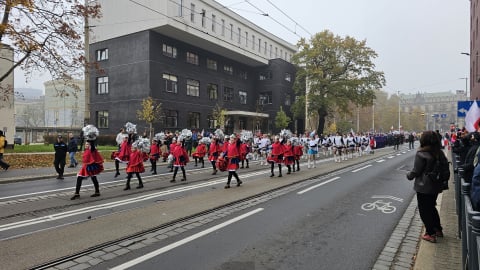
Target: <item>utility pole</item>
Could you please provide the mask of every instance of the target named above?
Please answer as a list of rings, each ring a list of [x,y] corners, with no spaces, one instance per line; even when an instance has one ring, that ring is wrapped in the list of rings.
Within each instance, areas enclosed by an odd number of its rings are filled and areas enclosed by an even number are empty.
[[[398,131],[400,132],[401,123],[400,116],[401,116],[400,113],[401,113],[400,110],[400,91],[397,91],[398,97]]]
[[[89,123],[90,121],[90,109],[89,105],[90,91],[89,82],[90,84],[89,67],[90,58],[89,55],[89,24],[88,15],[87,13],[84,17],[84,24],[85,22],[84,29],[85,57],[84,78],[85,104],[84,121],[84,125],[81,126],[83,126]],[[89,6],[88,5],[89,0],[85,0],[85,6]]]

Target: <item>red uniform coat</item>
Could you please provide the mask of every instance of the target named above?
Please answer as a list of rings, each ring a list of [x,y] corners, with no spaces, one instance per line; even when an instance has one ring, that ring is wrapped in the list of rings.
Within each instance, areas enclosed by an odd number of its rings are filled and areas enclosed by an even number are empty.
[[[225,155],[227,158],[227,163],[228,161],[227,170],[230,171],[235,171],[239,168],[240,154],[240,142],[237,138],[235,142],[236,143],[228,143],[227,152],[226,150]]]
[[[284,164],[287,165],[292,165],[294,162],[295,157],[294,156],[294,146],[290,144],[285,144],[287,145],[284,145],[285,152],[284,153]]]
[[[128,162],[130,157],[131,149],[131,143],[128,142],[128,140],[124,140],[121,145],[120,148],[120,150],[117,157],[115,159],[120,161],[121,162]]]
[[[240,146],[240,160],[243,161],[245,160],[247,155],[250,151],[250,146],[248,144],[244,143],[243,142]]]
[[[220,145],[216,142],[212,142],[209,147],[209,161],[215,161],[217,160],[219,155],[221,151],[221,149]]]
[[[294,152],[295,160],[300,160],[300,159],[303,154],[303,146],[301,145],[297,145],[295,146],[294,147]]]
[[[173,152],[171,149],[171,154],[173,155],[174,159],[173,166],[178,167],[184,166],[189,162],[188,155],[188,154],[184,147],[178,145],[174,147]]]
[[[103,163],[104,161],[101,155],[99,154],[97,150],[92,151],[90,150],[85,150],[82,157],[82,166],[80,170],[77,175],[78,176],[84,177],[95,176],[102,172],[104,170]]]
[[[197,146],[195,153],[192,154],[193,157],[201,158],[205,156],[206,154],[206,148],[205,144],[201,143]]]
[[[143,164],[144,160],[144,153],[138,150],[136,151],[131,152],[130,157],[129,163],[128,164],[126,170],[127,173],[131,173],[136,172],[141,173],[145,172],[145,169]]]
[[[153,144],[151,145],[150,150],[150,159],[156,161],[158,160],[161,155],[161,151],[158,145],[159,144]]]
[[[268,160],[269,162],[273,162],[278,164],[283,163],[283,156],[285,149],[284,150],[284,145],[282,144],[278,141],[276,141],[276,142],[272,144],[272,150],[270,156]]]

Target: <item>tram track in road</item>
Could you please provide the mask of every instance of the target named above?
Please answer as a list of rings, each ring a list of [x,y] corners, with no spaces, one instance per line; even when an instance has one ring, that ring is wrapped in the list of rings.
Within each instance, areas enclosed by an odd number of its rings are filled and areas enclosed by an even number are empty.
[[[70,262],[83,261],[87,258],[94,257],[92,254],[103,254],[105,260],[114,258],[121,255],[114,254],[115,247],[121,247],[125,250],[132,246],[132,250],[144,245],[155,243],[169,237],[167,232],[172,232],[179,228],[184,228],[184,231],[203,225],[254,206],[258,204],[282,195],[292,191],[300,189],[313,184],[324,183],[326,184],[337,179],[340,174],[370,167],[369,164],[375,163],[389,154],[387,154],[357,163],[344,168],[317,175],[257,194],[225,204],[221,206],[204,211],[185,217],[121,238],[98,245],[92,247],[71,255],[67,256],[36,266],[31,269],[47,269]]]

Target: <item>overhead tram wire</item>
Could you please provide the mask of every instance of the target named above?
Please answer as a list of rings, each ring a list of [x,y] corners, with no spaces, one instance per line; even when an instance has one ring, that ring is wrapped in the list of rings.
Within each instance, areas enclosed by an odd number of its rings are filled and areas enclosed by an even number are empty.
[[[310,32],[297,22],[289,16],[282,10],[279,8],[269,0],[265,0],[269,3],[280,12],[288,18],[302,29],[308,34],[311,36],[313,36]]]

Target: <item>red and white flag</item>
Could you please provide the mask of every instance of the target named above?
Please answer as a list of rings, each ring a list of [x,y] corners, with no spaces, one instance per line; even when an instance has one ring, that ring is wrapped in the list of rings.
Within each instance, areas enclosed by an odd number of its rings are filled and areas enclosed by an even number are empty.
[[[466,128],[468,132],[472,132],[476,131],[479,127],[480,117],[480,109],[476,101],[474,101],[466,114],[465,121],[465,128]]]

